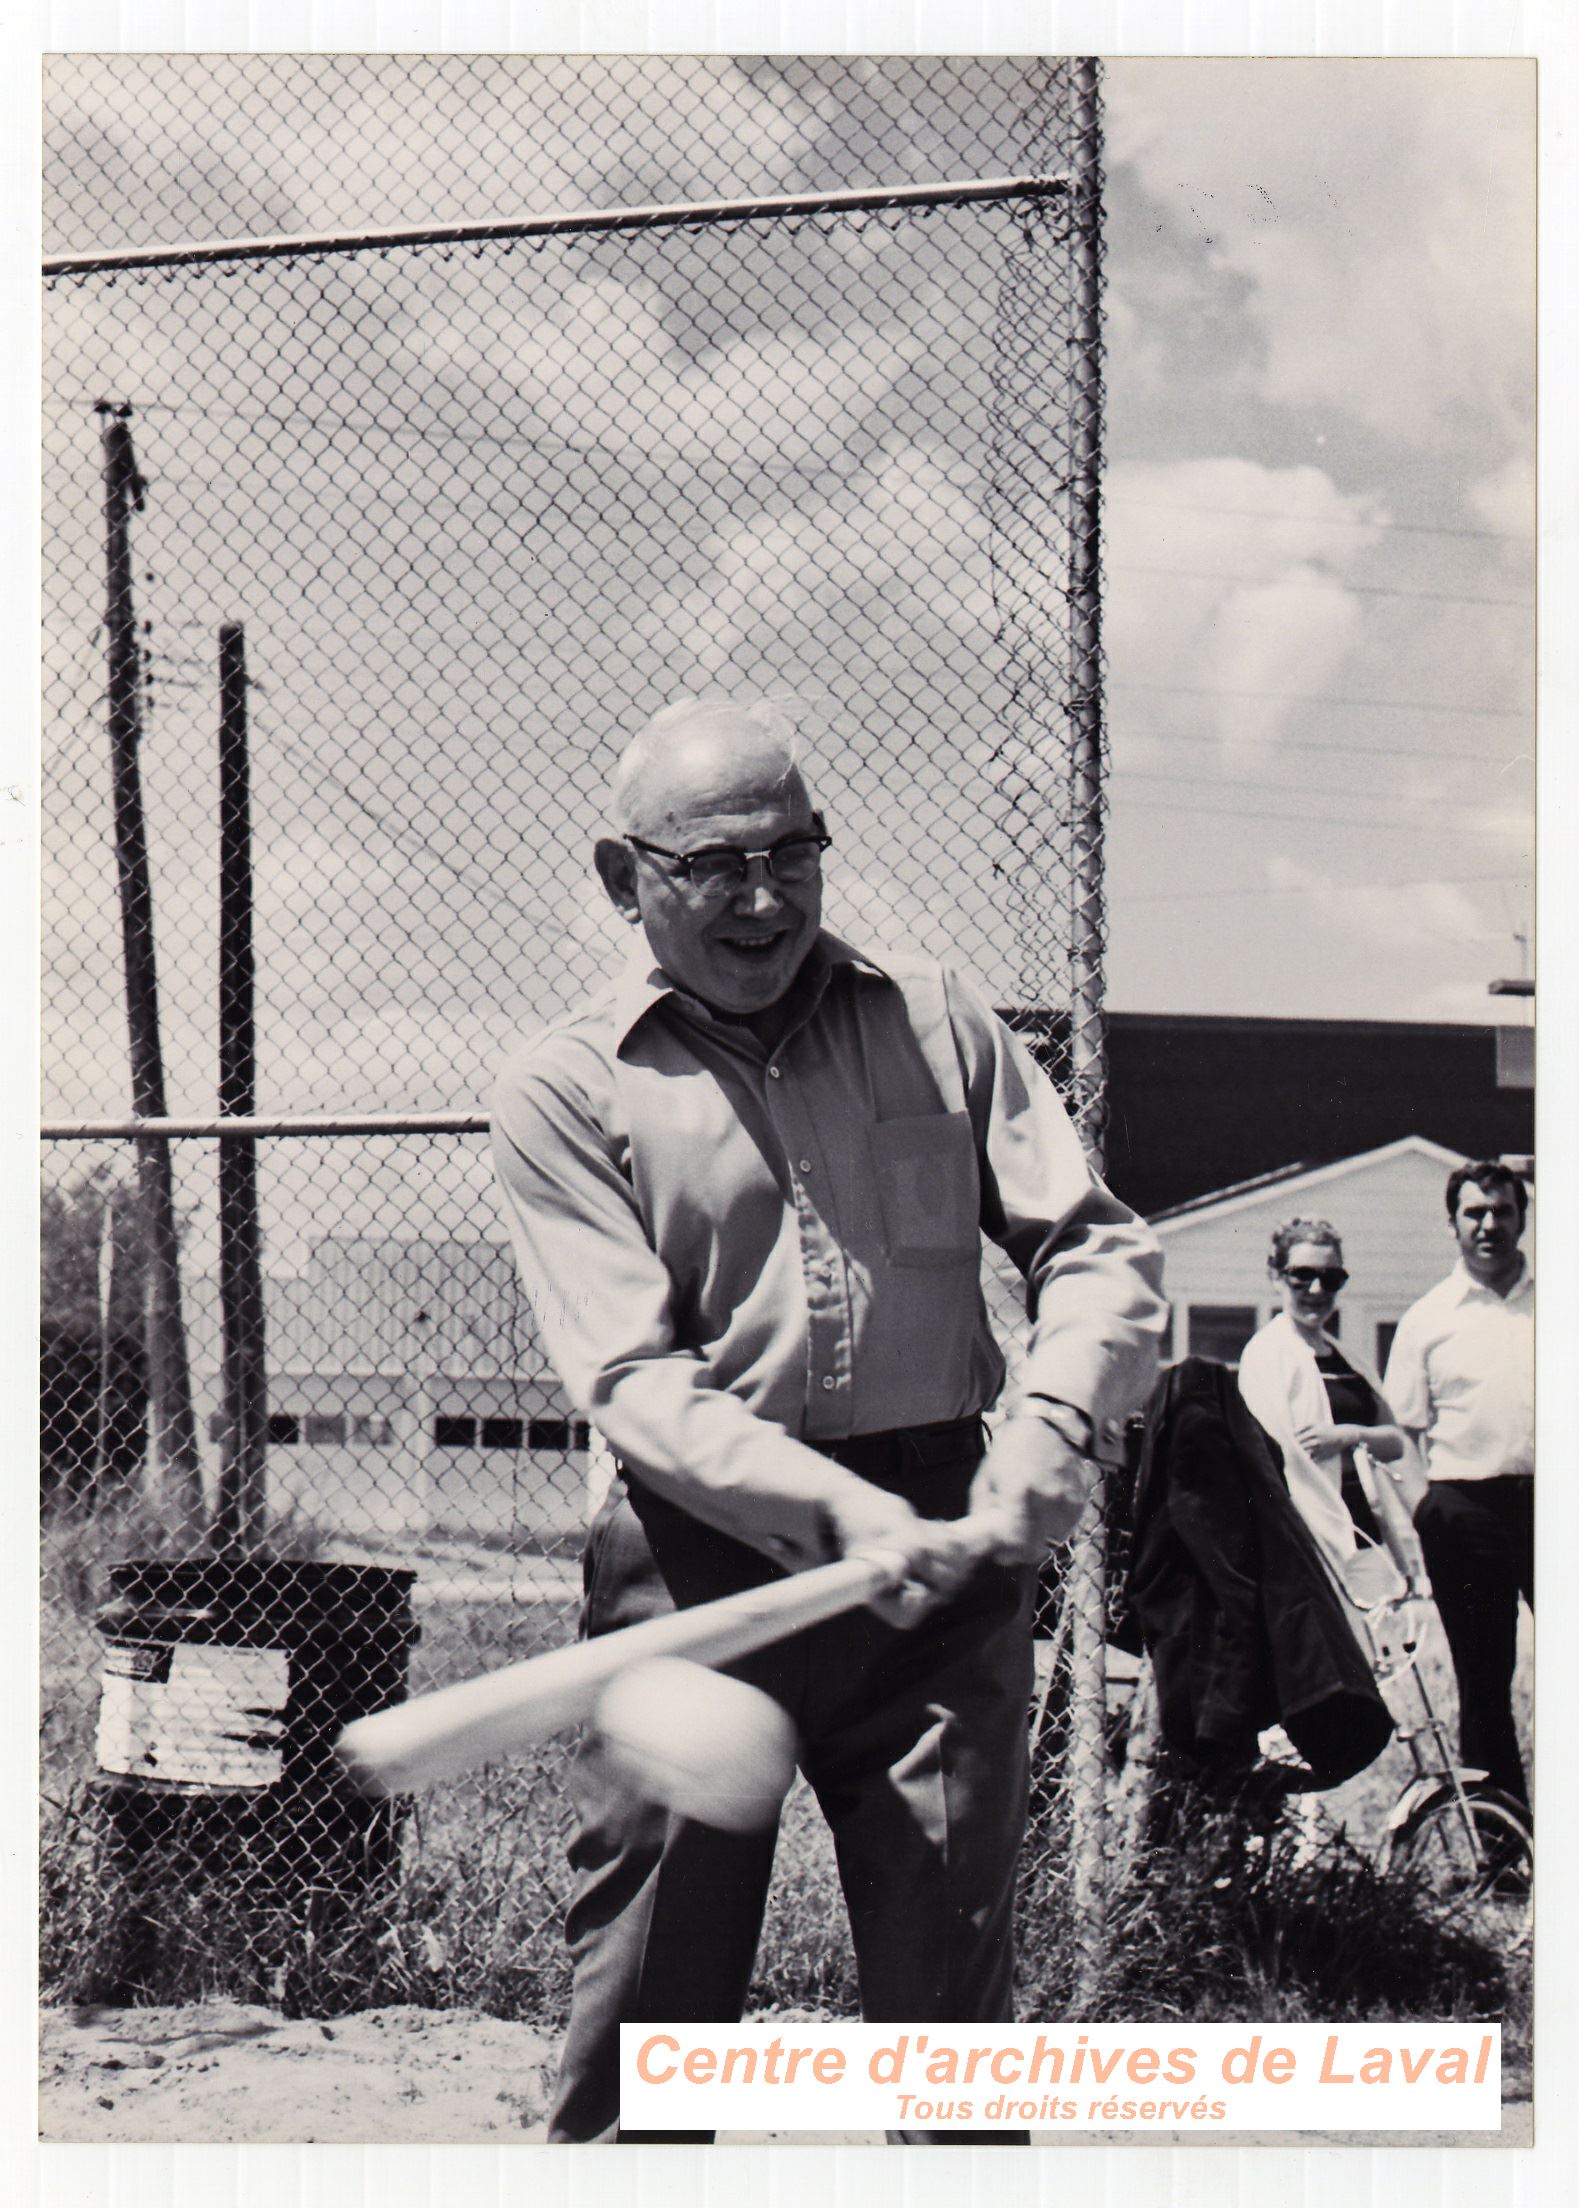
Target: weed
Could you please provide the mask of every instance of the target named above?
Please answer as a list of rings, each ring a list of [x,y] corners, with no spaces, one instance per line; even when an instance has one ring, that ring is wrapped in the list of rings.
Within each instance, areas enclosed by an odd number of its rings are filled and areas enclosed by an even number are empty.
[[[1174,1806],[1166,1845],[1143,1850],[1108,1896],[1103,1956],[1094,1991],[1082,2004],[1082,2018],[1332,2021],[1503,2015],[1516,1991],[1501,1960],[1434,1917],[1408,1879],[1388,1875],[1336,1830],[1315,1842],[1296,1824],[1251,1820],[1238,1808],[1193,1792]],[[1069,1940],[1045,1922],[1022,1960],[1022,2014],[1063,2015],[1074,1978]]]

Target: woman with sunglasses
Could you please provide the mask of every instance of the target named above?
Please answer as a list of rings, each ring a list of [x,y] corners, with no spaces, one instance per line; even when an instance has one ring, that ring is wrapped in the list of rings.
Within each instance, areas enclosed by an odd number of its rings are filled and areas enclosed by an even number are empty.
[[[1380,1522],[1360,1476],[1355,1453],[1362,1449],[1378,1463],[1395,1463],[1407,1454],[1407,1437],[1393,1421],[1374,1370],[1355,1351],[1342,1349],[1328,1328],[1347,1275],[1337,1232],[1324,1220],[1293,1219],[1274,1230],[1267,1270],[1280,1292],[1282,1309],[1247,1343],[1238,1373],[1240,1393],[1253,1415],[1281,1450],[1289,1491],[1319,1545],[1340,1576],[1347,1576],[1358,1548],[1386,1544],[1410,1577],[1417,1577],[1415,1557],[1398,1555],[1393,1513],[1384,1509]]]

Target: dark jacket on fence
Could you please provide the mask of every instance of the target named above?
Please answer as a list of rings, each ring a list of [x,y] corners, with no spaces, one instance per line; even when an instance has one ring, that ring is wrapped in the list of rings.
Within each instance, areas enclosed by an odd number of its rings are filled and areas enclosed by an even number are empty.
[[[1162,1733],[1169,1746],[1221,1772],[1252,1763],[1260,1730],[1280,1723],[1320,1785],[1335,1785],[1371,1763],[1390,1737],[1393,1723],[1317,1548],[1287,1489],[1274,1449],[1241,1400],[1232,1371],[1207,1359],[1189,1358],[1165,1373],[1151,1400],[1137,1490],[1128,1597],[1155,1671]]]

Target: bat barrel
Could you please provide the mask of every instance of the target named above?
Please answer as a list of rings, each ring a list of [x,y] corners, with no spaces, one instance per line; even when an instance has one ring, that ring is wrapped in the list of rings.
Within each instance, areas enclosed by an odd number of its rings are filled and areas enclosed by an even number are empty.
[[[366,1794],[389,1796],[411,1792],[544,1738],[587,1717],[608,1680],[630,1663],[666,1654],[716,1666],[868,1601],[902,1577],[903,1560],[888,1554],[859,1555],[560,1649],[436,1691],[353,1722],[341,1735],[335,1752],[353,1782]]]

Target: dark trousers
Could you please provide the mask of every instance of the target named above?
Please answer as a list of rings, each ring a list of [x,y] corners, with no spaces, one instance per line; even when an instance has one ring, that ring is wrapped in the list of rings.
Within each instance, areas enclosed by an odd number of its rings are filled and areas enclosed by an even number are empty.
[[[955,1599],[907,1632],[886,1625],[862,1608],[725,1667],[778,1699],[799,1728],[801,1766],[831,1828],[855,1953],[862,2014],[869,2022],[1007,2022],[1012,2016],[1012,1928],[1015,1874],[1027,1803],[1027,1708],[1031,1690],[1030,1575],[988,1566]],[[738,2022],[745,2004],[764,1912],[776,1833],[728,1833],[668,1812],[622,1783],[589,1733],[570,1779],[579,1824],[570,1851],[577,1884],[566,1922],[574,1969],[572,2008],[548,2135],[555,2141],[632,2139],[618,2127],[618,2035],[621,2022]],[[582,1633],[592,1636],[779,1576],[763,1556],[711,1530],[632,1482],[617,1483],[588,1536]],[[962,1516],[980,1452],[979,1426],[870,1438],[831,1451],[864,1476],[907,1496],[922,1516]],[[659,2133],[667,2142],[712,2135]]]
[[[1533,1477],[1518,1475],[1472,1481],[1432,1481],[1414,1519],[1454,1665],[1460,1708],[1460,1754],[1463,1765],[1486,1771],[1493,1783],[1521,1802],[1529,1801],[1512,1708],[1519,1596],[1533,1606]]]

